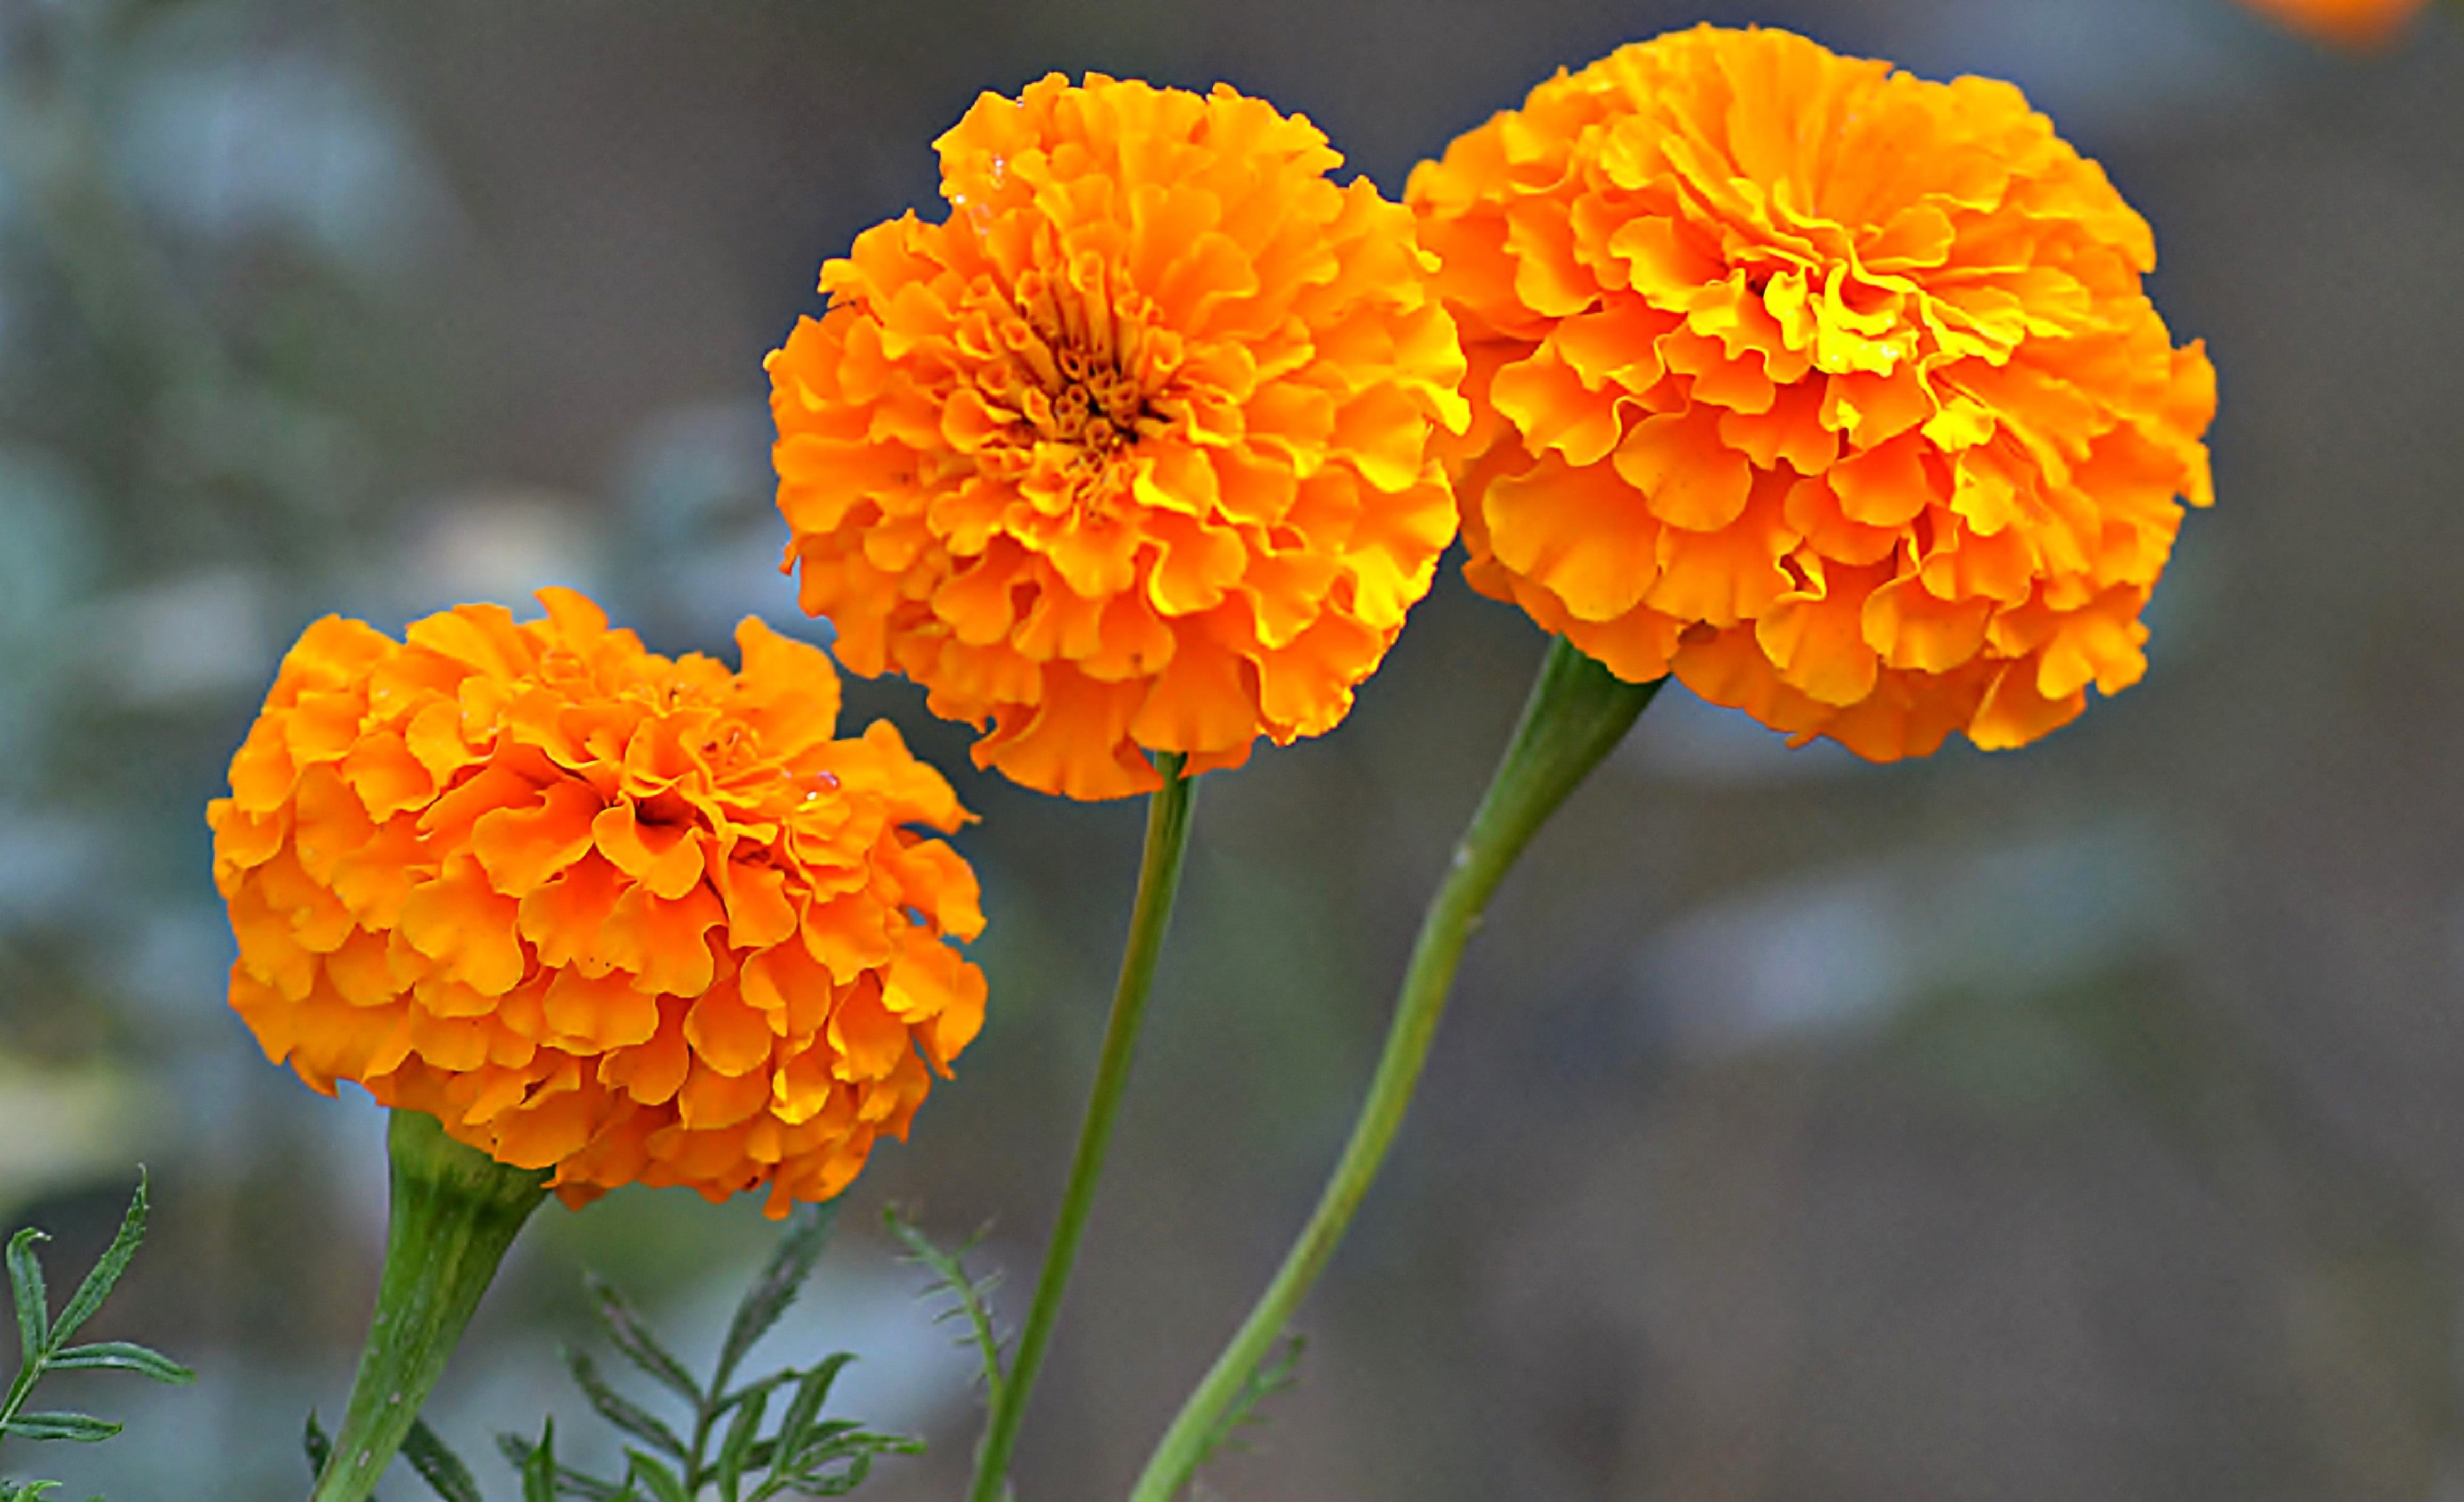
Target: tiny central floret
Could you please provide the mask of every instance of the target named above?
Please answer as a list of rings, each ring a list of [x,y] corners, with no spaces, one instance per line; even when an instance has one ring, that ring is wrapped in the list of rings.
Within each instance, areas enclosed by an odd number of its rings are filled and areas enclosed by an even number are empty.
[[[1162,420],[1149,404],[1155,383],[1138,369],[1139,356],[1147,342],[1144,317],[1152,308],[1120,308],[1055,287],[1042,273],[1029,272],[1017,289],[1015,321],[1002,331],[1010,353],[1000,386],[980,390],[993,410],[1012,413],[1016,441],[1025,449],[1049,444],[1075,451],[1071,457],[1084,468],[1100,472]]]

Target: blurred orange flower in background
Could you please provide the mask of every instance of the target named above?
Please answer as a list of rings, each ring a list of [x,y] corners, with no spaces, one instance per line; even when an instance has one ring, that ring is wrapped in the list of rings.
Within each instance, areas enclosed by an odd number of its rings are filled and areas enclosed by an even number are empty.
[[[2387,42],[2411,16],[2424,8],[2425,0],[2246,0],[2253,7],[2299,30],[2341,45],[2358,47],[2377,46]]]
[[[1123,796],[1158,785],[1143,751],[1186,752],[1191,772],[1241,763],[1260,734],[1282,742],[1332,728],[1424,592],[1456,524],[1448,484],[1427,449],[1433,427],[1463,427],[1461,349],[1414,243],[1411,216],[1364,179],[1329,181],[1341,159],[1314,125],[1220,85],[1209,97],[1091,75],[1078,87],[1051,75],[1012,99],[987,93],[938,143],[948,221],[930,225],[911,214],[866,232],[820,278],[832,305],[770,357],[780,493],[805,610],[833,620],[841,663],[868,676],[892,668],[926,686],[935,714],[991,727],[974,756],[1027,786],[1081,798]]]
[[[2088,683],[2113,694],[2143,674],[2141,610],[2168,555],[2183,510],[2211,499],[2203,433],[2213,409],[2213,373],[2199,345],[2177,350],[2140,285],[2155,259],[2149,228],[2010,85],[1974,78],[1934,84],[1777,31],[1703,28],[1623,48],[1573,76],[1560,74],[1415,171],[1408,193],[1471,357],[1474,431],[1458,454],[1470,579],[1636,682],[1674,670],[1695,691],[1798,736],[1827,735],[1876,760],[1930,752],[1953,729],[1987,748],[2020,745],[2079,714]]]
[[[951,847],[902,827],[954,829],[968,817],[940,775],[913,758],[888,722],[837,740],[838,681],[825,654],[747,619],[738,629],[741,673],[701,655],[659,657],[572,591],[543,590],[548,618],[518,625],[501,606],[464,606],[412,624],[406,646],[361,623],[329,616],[312,626],[290,653],[231,771],[232,794],[210,805],[216,873],[240,945],[230,998],[269,1055],[324,1093],[351,1078],[385,1104],[435,1114],[451,1136],[519,1168],[554,1167],[553,1185],[572,1204],[626,1182],[690,1185],[712,1199],[767,1184],[771,1213],[842,1190],[882,1133],[903,1135],[931,1080],[978,1032],[986,995],[981,975],[944,941],[982,929],[975,876]]]

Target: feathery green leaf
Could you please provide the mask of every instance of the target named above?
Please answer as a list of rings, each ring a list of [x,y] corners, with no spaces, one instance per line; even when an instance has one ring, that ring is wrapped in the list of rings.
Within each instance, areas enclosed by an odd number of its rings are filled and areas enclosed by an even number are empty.
[[[141,1167],[138,1182],[116,1236],[61,1310],[51,1336],[55,1342],[63,1342],[98,1312],[133,1259],[144,1236],[149,1215],[148,1180]]]
[[[692,1502],[692,1497],[683,1481],[660,1460],[637,1450],[628,1449],[628,1483],[639,1479],[656,1502]]]
[[[81,1443],[97,1443],[111,1438],[124,1427],[119,1423],[75,1412],[22,1412],[0,1424],[0,1432],[39,1441],[72,1441]]]
[[[790,1306],[826,1246],[837,1213],[836,1202],[799,1206],[769,1260],[736,1309],[718,1359],[713,1388],[722,1391],[746,1355]]]
[[[594,1409],[611,1425],[648,1443],[668,1455],[680,1460],[688,1453],[684,1442],[660,1419],[616,1391],[600,1373],[593,1359],[576,1348],[566,1347],[563,1354],[568,1370]]]
[[[1260,1421],[1259,1406],[1265,1400],[1296,1384],[1298,1366],[1306,1348],[1306,1337],[1298,1334],[1288,1334],[1277,1354],[1252,1373],[1208,1434],[1199,1452],[1198,1463],[1204,1464],[1233,1440],[1240,1427]]]
[[[309,1464],[312,1480],[320,1476],[331,1456],[333,1447],[331,1440],[321,1426],[313,1408],[307,1416],[302,1436],[302,1447]]]
[[[767,1405],[772,1384],[764,1384],[750,1393],[737,1406],[716,1458],[714,1476],[723,1502],[739,1502],[741,1478],[751,1461],[752,1452]]]
[[[167,1384],[184,1385],[195,1381],[194,1371],[149,1348],[126,1341],[104,1341],[70,1347],[55,1352],[45,1364],[47,1370],[111,1369],[131,1371]]]
[[[400,1449],[403,1456],[444,1502],[484,1502],[483,1495],[468,1467],[424,1419],[415,1419]]]
[[[683,1363],[649,1336],[623,1295],[610,1284],[594,1273],[585,1276],[595,1311],[620,1353],[646,1374],[664,1384],[698,1409],[705,1396]]]
[[[14,1304],[20,1340],[21,1366],[38,1370],[48,1353],[50,1328],[46,1288],[41,1268],[33,1247],[51,1238],[37,1227],[28,1226],[13,1234],[7,1246],[6,1260]]]
[[[558,1468],[554,1458],[554,1420],[550,1418],[544,1422],[540,1441],[531,1451],[521,1470],[522,1502],[556,1502]]]
[[[934,1273],[934,1284],[925,1296],[936,1292],[950,1297],[952,1304],[935,1314],[935,1322],[963,1317],[967,1328],[966,1342],[976,1351],[989,1402],[997,1403],[1006,1381],[1003,1354],[991,1314],[990,1297],[1001,1282],[998,1271],[979,1278],[967,1272],[963,1258],[983,1238],[980,1230],[954,1252],[945,1252],[893,1208],[884,1209],[886,1226],[909,1250],[910,1259]]]

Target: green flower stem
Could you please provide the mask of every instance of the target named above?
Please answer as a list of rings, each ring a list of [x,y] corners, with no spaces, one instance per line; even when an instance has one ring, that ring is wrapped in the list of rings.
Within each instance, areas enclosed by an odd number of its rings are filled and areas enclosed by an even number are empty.
[[[1050,1339],[1084,1232],[1119,1110],[1180,875],[1193,806],[1195,779],[1182,776],[1184,757],[1161,753],[1155,760],[1165,784],[1151,796],[1142,865],[1128,937],[1095,1079],[1050,1244],[1010,1368],[992,1399],[970,1497],[971,1502],[999,1502],[1007,1494],[1006,1475],[1023,1416]]]
[[[345,1420],[310,1502],[363,1502],[398,1450],[513,1240],[544,1195],[547,1171],[513,1169],[447,1136],[434,1116],[398,1109],[389,1123],[390,1221],[385,1263],[368,1341],[356,1377]]]
[[[1351,1225],[1403,1120],[1441,1017],[1461,956],[1490,896],[1531,837],[1625,734],[1665,679],[1638,685],[1623,682],[1559,637],[1549,652],[1512,740],[1423,919],[1381,1058],[1349,1142],[1311,1216],[1260,1301],[1169,1427],[1132,1492],[1133,1502],[1172,1502],[1222,1434],[1222,1429]]]

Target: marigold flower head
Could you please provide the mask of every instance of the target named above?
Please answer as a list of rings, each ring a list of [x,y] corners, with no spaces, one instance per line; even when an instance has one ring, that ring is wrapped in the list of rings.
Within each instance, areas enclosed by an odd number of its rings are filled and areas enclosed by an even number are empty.
[[[1461,487],[1470,579],[1636,682],[1674,670],[1695,691],[1798,736],[1828,735],[1874,760],[1930,752],[1953,729],[1988,748],[2018,745],[2074,718],[2091,681],[2110,695],[2144,673],[2142,611],[2183,515],[2175,497],[2211,499],[2203,432],[2213,409],[2213,374],[2199,345],[2177,350],[2140,286],[2155,255],[2145,224],[2010,85],[1971,77],[1934,84],[1777,31],[1703,28],[1623,48],[1573,76],[1560,74],[1415,171],[1408,192],[1467,345],[1475,416]]]
[[[1158,785],[1143,751],[1186,752],[1191,772],[1240,763],[1262,733],[1281,743],[1334,726],[1423,593],[1456,525],[1449,487],[1427,449],[1434,425],[1463,426],[1462,357],[1451,321],[1429,290],[1410,214],[1365,180],[1329,181],[1341,159],[1312,123],[1220,85],[1208,96],[1090,75],[1081,86],[1054,75],[1011,99],[986,94],[938,143],[948,220],[935,225],[909,215],[868,231],[821,275],[832,306],[770,356],[780,493],[805,610],[833,619],[841,663],[868,676],[891,668],[927,686],[935,713],[993,727],[974,755],[1025,785],[1085,799],[1121,796]]]
[[[2365,48],[2385,45],[2413,14],[2423,9],[2424,0],[2248,0],[2249,4],[2284,24],[2329,42],[2347,47]]]
[[[434,1114],[451,1136],[519,1168],[555,1168],[551,1183],[572,1204],[626,1182],[690,1185],[712,1199],[767,1184],[771,1213],[842,1190],[883,1132],[901,1136],[931,1085],[981,1025],[983,979],[943,938],[973,939],[983,927],[974,875],[952,848],[907,826],[952,830],[968,817],[943,778],[914,759],[887,721],[853,739],[833,739],[839,686],[825,655],[748,619],[739,627],[740,673],[701,655],[657,656],[572,591],[543,590],[547,618],[518,625],[501,606],[465,606],[411,624],[406,643],[338,616],[316,622],[292,651],[231,770],[231,795],[209,806],[217,876],[239,943],[230,998],[269,1055],[324,1093],[351,1078],[385,1104]]]

